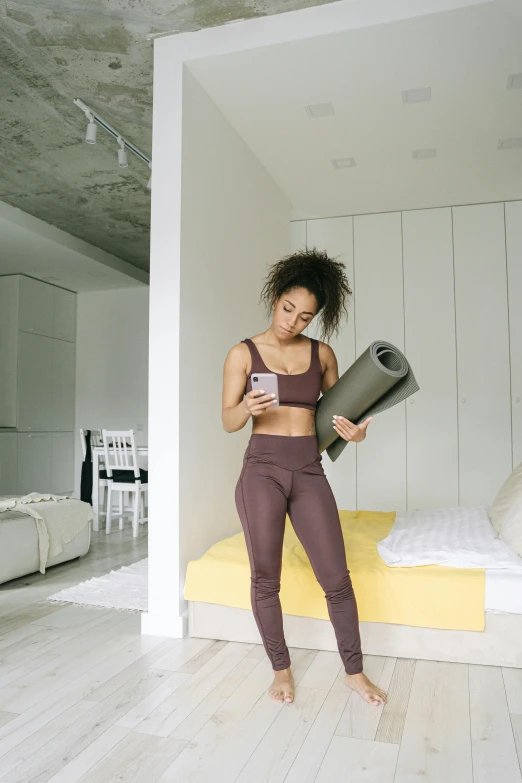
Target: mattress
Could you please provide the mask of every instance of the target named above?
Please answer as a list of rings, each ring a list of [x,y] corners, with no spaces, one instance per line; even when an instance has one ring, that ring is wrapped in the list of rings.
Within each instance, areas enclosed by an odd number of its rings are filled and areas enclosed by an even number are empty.
[[[461,569],[442,566],[426,566],[415,568],[388,568],[378,554],[375,544],[389,533],[395,518],[395,512],[362,511],[339,511],[347,557],[361,621],[443,629],[484,631],[485,569]],[[250,570],[243,532],[214,543],[199,559],[188,562],[183,596],[187,600],[219,604],[237,608],[250,609]],[[316,579],[307,556],[287,517],[283,546],[283,561],[280,596],[283,614],[328,620],[328,611],[323,591]]]
[[[485,610],[491,612],[499,612],[517,614],[522,614],[522,572],[511,572],[504,569],[486,569],[485,604]]]

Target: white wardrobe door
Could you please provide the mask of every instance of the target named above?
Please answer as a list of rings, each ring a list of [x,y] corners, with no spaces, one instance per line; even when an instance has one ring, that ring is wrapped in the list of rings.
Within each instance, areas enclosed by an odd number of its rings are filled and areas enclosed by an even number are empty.
[[[513,467],[517,466],[522,460],[522,304],[522,201],[505,203],[509,306],[509,316],[511,359],[512,416],[513,458]]]
[[[74,440],[73,432],[69,433],[62,432],[51,434],[51,491],[56,494],[73,492],[74,487]]]
[[[454,245],[459,416],[459,467],[460,501],[461,505],[490,504],[511,471],[512,458],[508,319],[504,215],[504,205],[499,203],[454,208]]]
[[[18,436],[15,431],[10,433],[0,433],[0,496],[11,496],[17,494],[17,442]]]
[[[19,350],[18,359],[18,427],[19,431],[47,431],[51,429],[53,401],[53,351],[54,339],[39,335],[19,332],[18,339]]]
[[[401,213],[388,213],[354,217],[355,326],[356,356],[361,355],[374,340],[387,340],[400,349],[404,350],[404,328]],[[401,403],[376,416],[369,425],[366,440],[357,445],[357,505],[359,509],[397,510],[406,508],[406,454],[405,403]]]
[[[52,410],[52,431],[72,432],[74,428],[75,400],[75,343],[56,339],[53,341],[53,387]]]
[[[307,225],[306,221],[295,221],[290,223],[290,246],[292,254],[302,249],[306,249],[307,241],[306,235]]]
[[[330,256],[336,257],[345,264],[345,271],[352,290],[354,277],[353,270],[353,224],[351,216],[307,221],[307,242],[309,247],[316,247],[321,250],[326,250]],[[335,496],[338,508],[346,510],[357,508],[356,458],[356,449],[354,444],[348,444],[336,462],[331,462],[327,454],[323,452],[323,466]],[[355,338],[353,300],[353,296],[347,304],[349,318],[342,322],[339,335],[331,337],[328,342],[335,352],[338,364],[339,377],[355,362]],[[308,330],[308,335],[320,339],[318,327],[319,322],[314,319]]]
[[[51,485],[51,435],[47,433],[18,433],[18,487],[17,494],[28,494],[32,492],[48,493]]]
[[[406,405],[407,427],[407,492],[409,509],[416,509],[458,505],[458,449],[457,394],[452,219],[451,208],[403,212],[403,255],[404,277],[405,352],[421,389],[409,398]]]

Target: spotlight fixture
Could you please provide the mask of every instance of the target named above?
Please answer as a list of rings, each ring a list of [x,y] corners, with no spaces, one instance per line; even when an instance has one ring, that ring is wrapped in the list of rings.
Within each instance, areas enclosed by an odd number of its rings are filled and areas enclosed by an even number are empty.
[[[107,122],[95,111],[84,103],[80,99],[76,98],[72,102],[83,111],[88,121],[87,133],[85,138],[86,142],[92,144],[96,143],[96,139],[97,125],[99,125],[118,141],[119,146],[118,153],[118,160],[119,166],[123,168],[128,166],[128,160],[127,151],[129,150],[142,160],[151,170],[152,166],[151,159]],[[146,185],[150,190],[151,184],[151,175]]]
[[[402,99],[403,103],[408,104],[427,101],[431,101],[431,87],[427,87],[423,88],[419,88],[404,90],[402,92]]]
[[[418,149],[412,151],[412,157],[417,160],[434,158],[437,156],[437,152],[435,148],[427,148],[425,149]]]
[[[356,167],[356,162],[353,157],[349,158],[333,159],[331,162],[334,168],[338,169]]]
[[[97,127],[94,121],[94,118],[92,114],[88,113],[88,120],[89,120],[87,128],[86,135],[85,139],[87,143],[91,144],[95,144],[96,142]]]
[[[123,168],[128,167],[127,154],[125,144],[120,136],[118,139],[119,148],[118,153],[118,158],[119,166]]]

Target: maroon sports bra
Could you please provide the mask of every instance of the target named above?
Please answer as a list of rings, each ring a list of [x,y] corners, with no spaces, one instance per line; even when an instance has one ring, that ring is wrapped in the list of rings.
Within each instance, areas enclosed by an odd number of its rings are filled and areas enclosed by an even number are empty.
[[[278,377],[279,405],[304,408],[315,410],[321,389],[322,369],[318,354],[318,341],[311,337],[311,360],[308,370],[303,373],[293,374],[287,374],[273,373]],[[264,372],[274,372],[265,365],[255,344],[249,337],[241,341],[246,343],[250,351],[252,360],[252,367],[247,382],[245,394],[252,390],[251,378],[252,374]]]

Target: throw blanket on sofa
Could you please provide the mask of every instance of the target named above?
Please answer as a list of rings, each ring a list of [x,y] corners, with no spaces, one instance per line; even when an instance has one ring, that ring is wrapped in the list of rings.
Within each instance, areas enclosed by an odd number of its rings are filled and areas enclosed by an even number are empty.
[[[90,505],[82,501],[52,494],[31,493],[21,497],[0,499],[0,511],[13,510],[30,516],[35,520],[39,543],[40,572],[44,574],[48,559],[62,552],[65,544],[72,540],[93,518],[93,511]]]

